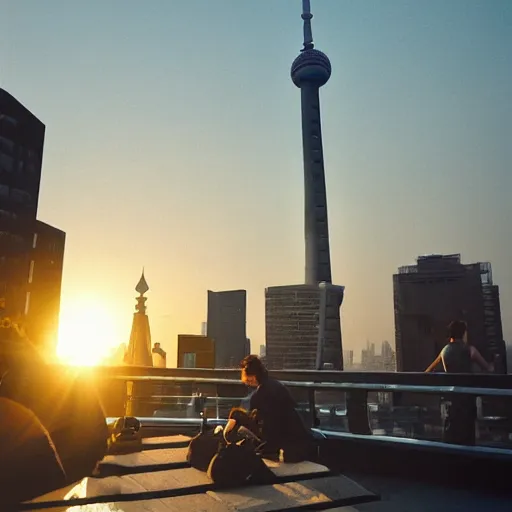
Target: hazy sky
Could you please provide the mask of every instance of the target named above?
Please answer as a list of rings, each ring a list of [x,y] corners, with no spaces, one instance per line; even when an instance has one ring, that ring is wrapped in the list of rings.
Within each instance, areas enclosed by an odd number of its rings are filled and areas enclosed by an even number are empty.
[[[198,333],[206,316],[206,291],[239,288],[248,290],[248,331],[255,352],[264,340],[264,290],[266,286],[299,283],[304,280],[303,189],[299,92],[289,79],[289,67],[302,45],[301,0],[87,0],[0,0],[0,85],[17,97],[47,125],[39,218],[67,231],[62,315],[83,295],[108,306],[120,341],[128,341],[135,289],[143,264],[150,287],[148,306],[154,341],[161,341],[174,364],[176,333]],[[315,45],[329,55],[334,71],[321,93],[333,280],[347,287],[342,311],[344,347],[358,349],[367,341],[394,340],[392,275],[399,265],[414,263],[417,254],[462,252],[464,262],[491,260],[496,284],[500,284],[505,338],[512,342],[512,1],[498,0],[312,0]]]

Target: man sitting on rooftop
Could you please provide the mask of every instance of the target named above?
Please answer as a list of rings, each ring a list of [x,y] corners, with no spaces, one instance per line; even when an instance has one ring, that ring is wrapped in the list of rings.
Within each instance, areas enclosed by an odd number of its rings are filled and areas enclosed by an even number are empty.
[[[316,450],[311,432],[306,428],[296,409],[296,404],[287,388],[280,382],[269,377],[267,369],[256,355],[249,355],[241,361],[241,380],[249,387],[256,388],[250,398],[250,409],[257,411],[257,420],[261,427],[261,437],[266,443],[264,453],[270,458],[278,458],[280,450],[283,450],[284,462],[297,462],[314,458]]]

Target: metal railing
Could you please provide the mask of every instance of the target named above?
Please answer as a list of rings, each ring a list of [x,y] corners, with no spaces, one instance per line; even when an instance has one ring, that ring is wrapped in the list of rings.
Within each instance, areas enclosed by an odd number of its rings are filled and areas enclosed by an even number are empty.
[[[450,443],[465,444],[465,439],[477,438],[480,444],[512,448],[512,380],[506,376],[490,376],[403,374],[360,374],[340,372],[290,372],[313,380],[281,380],[291,391],[299,405],[299,411],[310,426],[326,432],[331,431],[369,437],[384,432],[389,437],[397,436],[437,441],[441,439]],[[149,418],[155,416],[193,419],[198,417],[198,410],[194,410],[194,393],[199,393],[206,397],[205,407],[210,409],[210,416],[218,420],[226,417],[230,407],[240,405],[247,396],[247,388],[239,379],[203,377],[204,373],[196,371],[196,377],[189,372],[188,376],[116,375],[101,378],[111,400],[114,388],[122,395],[122,406],[114,413],[105,407],[107,414],[114,416],[126,414]],[[451,422],[460,423],[459,439],[446,437],[443,429],[442,410],[446,418],[446,403],[461,401],[478,411],[477,421],[470,421],[456,408],[448,412]],[[313,381],[334,374],[336,379],[345,378],[344,382]],[[371,382],[361,382],[364,377]],[[226,371],[217,371],[225,375]]]

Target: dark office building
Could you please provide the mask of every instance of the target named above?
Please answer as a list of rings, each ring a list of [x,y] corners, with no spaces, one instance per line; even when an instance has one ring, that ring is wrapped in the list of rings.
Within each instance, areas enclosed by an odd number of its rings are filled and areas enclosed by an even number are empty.
[[[29,339],[39,347],[44,348],[50,354],[55,352],[58,333],[63,265],[65,241],[65,232],[40,221],[36,221],[28,277],[28,287],[26,303],[26,317],[25,321],[26,331]]]
[[[37,212],[45,131],[45,125],[12,96],[0,88],[0,210],[10,213],[14,218],[35,219]]]
[[[62,231],[36,220],[38,203],[45,132],[45,125],[10,94],[0,88],[0,318],[6,317],[25,326],[27,334],[41,348],[54,350],[57,335],[65,235]]]
[[[464,320],[468,326],[468,342],[474,345],[488,361],[492,361],[495,355],[499,356],[497,371],[501,373],[506,372],[506,354],[502,330],[498,286],[493,284],[491,264],[486,263],[462,264],[460,254],[453,255],[435,255],[418,257],[416,265],[401,267],[398,273],[393,276],[394,294],[395,328],[397,371],[424,371],[435,358],[447,341],[447,327],[450,322],[457,319]]]
[[[222,291],[220,292],[208,291],[207,336],[214,341],[215,347],[215,368],[234,368],[238,367],[240,361],[245,357],[247,344],[246,327],[246,290],[235,290],[233,291]]]

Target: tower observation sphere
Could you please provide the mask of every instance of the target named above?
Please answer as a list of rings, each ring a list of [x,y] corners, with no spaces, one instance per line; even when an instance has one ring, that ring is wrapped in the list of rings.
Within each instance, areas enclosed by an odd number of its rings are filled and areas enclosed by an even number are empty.
[[[293,62],[291,68],[291,78],[294,84],[299,88],[306,84],[313,85],[317,87],[323,86],[329,79],[331,75],[331,64],[327,56],[322,52],[314,48],[303,50],[299,56]]]

